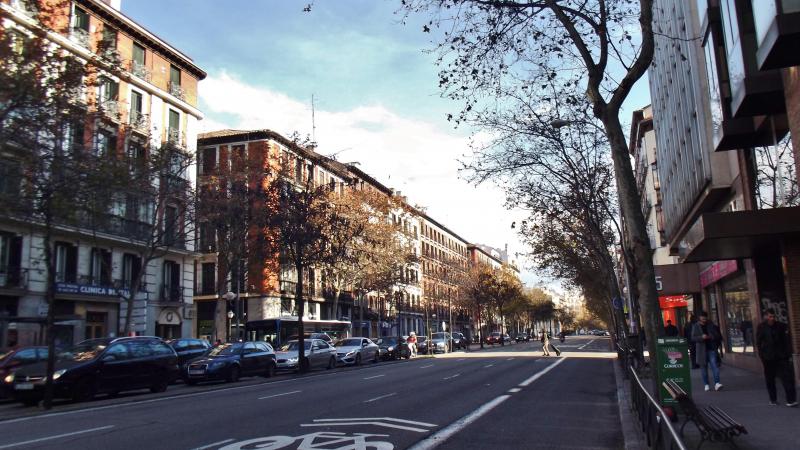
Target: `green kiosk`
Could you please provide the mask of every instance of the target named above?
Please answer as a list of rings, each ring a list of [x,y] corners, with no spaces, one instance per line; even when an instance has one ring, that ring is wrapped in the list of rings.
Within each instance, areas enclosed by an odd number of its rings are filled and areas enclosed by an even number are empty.
[[[691,363],[686,339],[681,337],[658,337],[656,342],[657,354],[657,364],[658,378],[660,383],[671,380],[677,384],[686,392],[691,395],[691,378],[690,371]],[[659,387],[659,399],[662,406],[670,406],[677,409],[677,401],[673,400],[661,383]]]

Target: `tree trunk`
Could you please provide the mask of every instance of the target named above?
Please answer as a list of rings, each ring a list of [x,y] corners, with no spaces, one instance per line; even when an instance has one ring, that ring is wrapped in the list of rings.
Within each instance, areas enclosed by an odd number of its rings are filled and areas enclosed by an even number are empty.
[[[646,231],[646,222],[641,209],[640,199],[630,161],[630,157],[622,128],[617,114],[606,114],[602,119],[608,136],[614,165],[619,201],[629,240],[636,277],[636,285],[639,296],[639,302],[644,323],[643,329],[648,335],[648,346],[651,356],[655,357],[655,337],[662,334],[663,326],[655,283],[655,274],[651,251],[649,238]]]
[[[295,269],[297,273],[297,280],[295,292],[295,299],[298,316],[298,368],[301,374],[308,371],[308,366],[305,355],[304,334],[304,321],[305,304],[303,296],[303,266],[302,261],[299,257],[300,253],[298,250],[298,260],[295,264]]]
[[[132,320],[135,304],[135,300],[141,285],[141,281],[146,274],[147,266],[150,263],[146,261],[143,255],[138,255],[141,259],[141,265],[138,276],[134,279],[132,281],[127,301],[125,319],[125,325],[120,334],[122,336],[129,336],[133,330]]]
[[[55,364],[55,331],[54,327],[55,309],[54,287],[55,281],[55,262],[53,257],[52,240],[52,229],[49,217],[47,217],[45,225],[44,240],[45,262],[47,270],[45,295],[45,299],[48,306],[46,321],[48,355],[46,365],[46,379],[45,390],[42,405],[44,409],[51,410],[54,393],[53,376]]]
[[[341,293],[341,289],[337,288],[335,293],[333,299],[331,306],[332,310],[332,320],[338,320],[339,317],[338,312],[338,307],[340,299]]]

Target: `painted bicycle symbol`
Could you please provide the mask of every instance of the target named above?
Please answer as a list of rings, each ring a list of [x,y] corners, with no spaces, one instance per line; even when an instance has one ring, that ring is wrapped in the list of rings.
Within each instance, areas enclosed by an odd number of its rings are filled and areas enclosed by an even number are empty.
[[[384,441],[366,440],[369,438],[389,436],[384,434],[377,434],[355,433],[350,436],[346,433],[322,431],[294,437],[281,435],[257,438],[234,443],[224,446],[219,450],[273,450],[293,447],[299,450],[394,450],[394,444]],[[299,441],[297,447],[292,446]]]

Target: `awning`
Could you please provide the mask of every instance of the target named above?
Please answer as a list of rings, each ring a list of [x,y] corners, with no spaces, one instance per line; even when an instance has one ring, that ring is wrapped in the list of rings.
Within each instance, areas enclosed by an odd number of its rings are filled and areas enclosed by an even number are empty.
[[[800,206],[750,211],[703,213],[685,235],[680,244],[680,254],[683,261],[690,262],[725,260],[753,257],[759,248],[769,245],[779,243],[781,239],[789,235],[800,235]]]
[[[659,296],[668,296],[692,294],[701,292],[701,288],[699,280],[699,269],[696,263],[685,263],[681,264],[677,264],[655,265],[656,283]]]

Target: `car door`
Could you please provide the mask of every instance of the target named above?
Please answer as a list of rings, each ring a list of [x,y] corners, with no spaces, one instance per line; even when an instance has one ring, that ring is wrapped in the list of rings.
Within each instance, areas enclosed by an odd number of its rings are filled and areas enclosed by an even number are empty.
[[[242,353],[240,358],[241,362],[242,372],[245,374],[253,374],[259,371],[263,365],[262,364],[260,356],[261,351],[256,346],[254,342],[246,342],[243,348]]]
[[[101,357],[100,363],[100,369],[98,373],[97,385],[99,390],[105,392],[111,392],[123,390],[130,386],[135,375],[131,370],[131,361],[132,359],[129,346],[124,342],[117,342],[108,347]]]
[[[150,386],[156,377],[160,367],[149,341],[144,339],[136,339],[138,340],[129,341],[128,344],[131,354],[131,358],[128,364],[128,367],[132,374],[132,378],[130,382],[130,388],[136,388]]]

